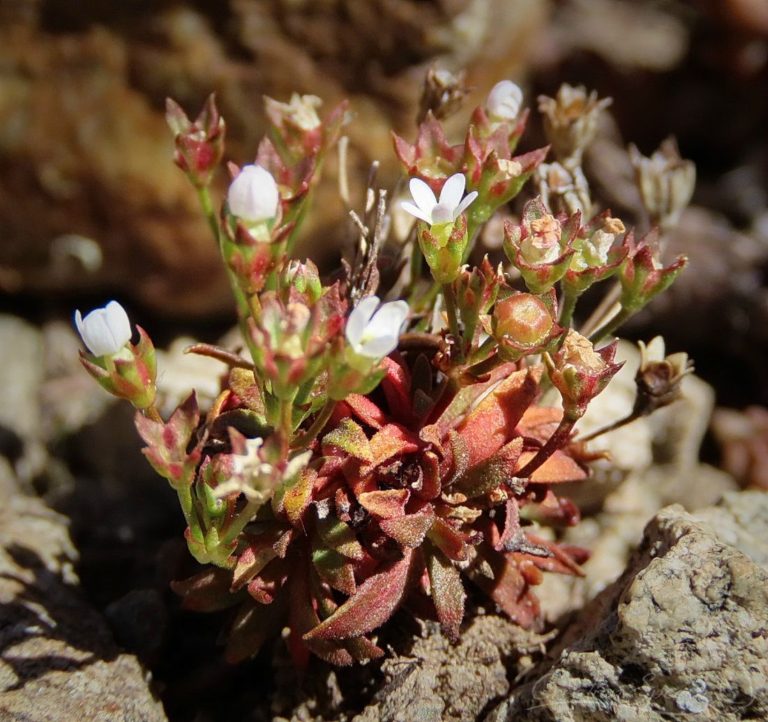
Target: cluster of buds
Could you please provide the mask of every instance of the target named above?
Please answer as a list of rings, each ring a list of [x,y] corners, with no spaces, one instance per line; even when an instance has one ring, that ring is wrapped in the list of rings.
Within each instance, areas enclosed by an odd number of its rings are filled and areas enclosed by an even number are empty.
[[[609,211],[590,219],[588,191],[579,164],[605,102],[567,85],[556,98],[539,101],[558,160],[541,177],[560,173],[572,187],[548,183],[549,194],[526,202],[520,221],[505,223],[503,248],[516,273],[484,258],[478,266],[466,265],[483,224],[516,194],[544,159],[548,149],[512,156],[527,121],[521,89],[509,80],[498,83],[474,113],[462,143],[450,144],[440,121],[464,98],[463,78],[435,71],[429,75],[416,144],[395,137],[395,148],[409,178],[411,197],[399,206],[413,217],[410,278],[397,281],[398,300],[381,301],[376,260],[387,229],[384,191],[379,194],[375,232],[355,214],[365,247],[333,283],[324,283],[314,263],[291,257],[299,223],[310,208],[311,190],[345,117],[345,105],[321,120],[317,97],[294,95],[288,103],[266,100],[270,127],[253,163],[230,167],[231,183],[217,210],[209,185],[222,154],[224,126],[212,100],[193,124],[173,102],[168,105],[178,164],[194,184],[230,275],[247,355],[203,343],[190,349],[228,364],[217,399],[201,414],[194,393],[164,421],[155,407],[155,352],[143,329],[135,346],[127,313],[115,301],[75,321],[89,352],[81,354],[85,367],[109,392],[133,402],[147,460],[178,494],[190,554],[205,567],[199,575],[173,585],[187,609],[210,610],[237,606],[225,651],[231,662],[247,658],[282,629],[296,665],[305,665],[311,653],[338,666],[371,660],[384,654],[373,634],[408,600],[414,610],[431,609],[449,639],[458,640],[465,612],[466,584],[473,584],[520,626],[535,627],[541,619],[534,589],[546,571],[577,575],[587,552],[538,534],[539,524],[572,525],[580,519],[575,505],[557,494],[557,485],[588,477],[583,447],[573,443],[573,426],[618,370],[615,341],[596,349],[597,340],[613,330],[614,318],[588,338],[570,328],[576,301],[592,285],[616,276],[622,318],[638,309],[673,281],[685,260],[663,268],[651,236],[638,242]],[[638,374],[638,415],[673,401],[688,367],[686,356],[658,357],[658,342],[650,343]],[[543,405],[547,385],[561,395],[561,407]]]

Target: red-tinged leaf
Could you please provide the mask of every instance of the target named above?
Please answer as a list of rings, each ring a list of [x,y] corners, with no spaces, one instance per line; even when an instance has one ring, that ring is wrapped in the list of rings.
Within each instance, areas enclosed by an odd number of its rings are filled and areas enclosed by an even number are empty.
[[[572,458],[558,449],[548,459],[530,475],[530,484],[548,484],[584,480],[589,473]],[[520,470],[536,455],[536,451],[526,451],[521,454],[515,469]]]
[[[335,447],[345,452],[349,455],[364,462],[373,462],[373,455],[368,438],[360,425],[350,418],[346,418],[334,429],[323,437],[322,443],[324,452],[328,453],[324,447]]]
[[[489,550],[485,557],[493,571],[494,578],[490,579],[480,574],[471,574],[472,579],[479,587],[485,591],[509,618],[524,628],[531,628],[536,626],[540,618],[540,607],[537,599],[529,590],[529,586],[513,559]]]
[[[485,382],[462,387],[445,407],[439,406],[429,415],[437,417],[433,424],[423,427],[420,436],[423,440],[429,441],[439,447],[443,439],[463,418],[472,405],[487,391],[515,371],[516,365],[512,363],[504,363],[492,371],[489,379]]]
[[[352,528],[334,517],[329,516],[323,519],[318,518],[316,524],[317,530],[322,540],[327,547],[334,550],[345,557],[354,560],[361,560],[365,557],[365,553]]]
[[[365,662],[380,658],[384,655],[384,651],[375,644],[365,637],[362,636],[342,641],[342,643],[354,658],[358,662]]]
[[[422,480],[421,488],[415,490],[416,495],[421,498],[427,500],[432,500],[436,498],[440,495],[442,489],[439,459],[435,453],[431,451],[425,451],[421,458]]]
[[[246,540],[246,546],[239,555],[232,576],[231,591],[237,591],[247,584],[253,577],[260,573],[271,560],[277,558],[278,554],[274,547],[274,545],[278,538],[278,531],[257,536],[247,535]]]
[[[429,576],[432,597],[443,632],[453,642],[458,641],[460,626],[463,619],[466,595],[460,573],[453,563],[436,548],[431,548],[427,554],[427,568]]]
[[[523,538],[523,534],[520,522],[519,508],[517,500],[513,498],[509,498],[506,502],[506,512],[503,532],[498,540],[493,543],[493,546],[496,551],[508,550],[518,541]]]
[[[418,512],[395,518],[384,519],[378,523],[383,532],[403,546],[417,549],[421,545],[434,521],[434,513],[431,505],[427,505]]]
[[[522,437],[517,437],[496,452],[489,458],[477,464],[468,470],[449,487],[450,493],[459,492],[469,499],[477,497],[495,490],[514,476],[514,470],[519,467],[517,463],[522,449]]]
[[[305,640],[347,639],[361,636],[380,626],[388,620],[401,603],[406,593],[411,570],[412,553],[411,549],[405,549],[403,558],[390,564],[386,568],[370,577],[358,587],[357,592],[336,610],[331,616],[305,635]]]
[[[513,436],[515,428],[526,410],[533,401],[537,393],[541,370],[536,368],[514,372],[497,386],[469,415],[458,431],[465,441],[469,452],[468,466],[471,467],[498,451]]]
[[[428,533],[428,538],[450,559],[456,561],[467,561],[469,553],[469,540],[466,535],[453,527],[445,520],[439,517],[436,517]]]
[[[295,478],[285,490],[282,499],[282,505],[289,520],[294,526],[299,526],[302,522],[304,514],[310,503],[315,482],[318,477],[317,471],[310,467],[305,467]]]
[[[313,541],[312,562],[320,579],[332,588],[337,590],[348,596],[354,595],[357,587],[355,580],[353,566],[346,558],[334,550],[323,547]]]
[[[373,468],[394,457],[415,452],[419,449],[418,441],[411,433],[399,425],[390,423],[384,426],[371,438],[370,443],[373,459],[371,463],[362,467],[363,474],[369,473]]]
[[[209,568],[185,580],[171,582],[171,589],[182,598],[182,607],[187,610],[201,612],[209,612],[224,609],[234,605],[243,597],[231,593],[230,588],[232,575],[230,571],[218,568]]]
[[[260,575],[255,577],[248,583],[247,588],[249,595],[260,604],[269,605],[273,603],[275,598],[284,585],[291,570],[285,560],[275,559],[264,568]]]
[[[562,410],[551,407],[530,406],[525,412],[517,427],[517,433],[524,437],[532,439],[542,444],[546,442],[552,435],[562,419]]]
[[[231,664],[236,664],[252,657],[260,650],[266,640],[278,634],[283,625],[286,612],[284,601],[280,600],[273,604],[265,606],[248,601],[243,604],[237,614],[230,629],[225,652],[225,659]]]
[[[393,517],[402,517],[405,512],[405,506],[410,496],[408,489],[389,489],[389,490],[365,492],[358,495],[358,501],[364,509],[374,516],[380,519],[389,519]]]
[[[139,434],[147,445],[142,451],[154,469],[174,487],[191,485],[194,479],[196,467],[200,459],[200,451],[197,447],[187,454],[187,451],[200,419],[194,391],[173,413],[167,423],[152,420],[137,412],[135,419],[135,424]]]
[[[380,383],[386,397],[391,416],[398,421],[407,425],[415,423],[415,417],[412,407],[410,374],[405,367],[392,358],[386,357],[381,361],[386,374]]]
[[[366,397],[358,394],[350,394],[346,397],[345,402],[357,418],[373,428],[378,429],[382,428],[386,423],[386,417],[384,413],[376,404]]]

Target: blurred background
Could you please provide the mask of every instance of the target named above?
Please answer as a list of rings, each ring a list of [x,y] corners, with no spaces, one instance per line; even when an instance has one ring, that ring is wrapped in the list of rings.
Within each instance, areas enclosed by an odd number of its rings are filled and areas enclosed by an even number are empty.
[[[381,185],[392,187],[399,176],[389,130],[412,140],[424,76],[429,67],[465,72],[471,94],[452,122],[458,130],[495,82],[508,77],[521,84],[533,113],[522,151],[544,144],[535,101],[539,94],[553,95],[564,81],[614,99],[584,165],[598,203],[646,231],[626,149],[631,141],[647,156],[672,134],[683,158],[694,160],[699,175],[693,202],[668,240],[668,254],[687,253],[691,265],[673,288],[633,322],[626,333],[646,340],[662,332],[670,351],[686,350],[695,360],[698,374],[713,385],[721,411],[703,450],[707,459],[730,470],[743,485],[768,485],[768,271],[768,5],[765,0],[227,0],[0,0],[0,374],[0,447],[20,484],[69,516],[81,558],[79,571],[90,598],[103,609],[143,581],[158,588],[177,570],[179,549],[170,546],[158,566],[156,548],[180,529],[174,501],[144,463],[125,407],[111,405],[79,368],[70,315],[117,298],[162,347],[185,335],[213,342],[233,324],[233,309],[223,271],[191,186],[172,162],[172,139],[164,120],[164,100],[170,95],[194,117],[211,91],[216,93],[228,132],[227,160],[251,162],[264,127],[262,95],[287,100],[292,92],[320,95],[327,109],[349,97],[354,118],[348,127],[352,197],[360,198],[371,161],[381,161]],[[326,270],[335,268],[342,245],[352,237],[331,164],[318,195],[304,250]],[[179,361],[184,342],[175,342],[165,358],[168,399],[221,370]],[[137,514],[136,493],[146,501]]]

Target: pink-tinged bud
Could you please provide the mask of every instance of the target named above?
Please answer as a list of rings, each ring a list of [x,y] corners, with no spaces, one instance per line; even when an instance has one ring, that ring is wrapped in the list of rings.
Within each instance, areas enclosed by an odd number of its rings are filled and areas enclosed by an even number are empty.
[[[179,105],[169,97],[166,101],[166,121],[174,134],[175,146],[174,161],[179,168],[185,172],[196,187],[202,187],[208,184],[216,167],[221,160],[224,148],[225,124],[217,109],[214,95],[210,95],[193,124]]]
[[[561,392],[565,416],[573,420],[580,418],[585,412],[590,401],[601,392],[624,363],[614,364],[613,360],[615,356],[617,345],[616,341],[596,351],[588,339],[571,330],[567,335],[560,349],[551,356],[547,354],[545,358],[552,383]]]
[[[111,302],[120,308],[120,314],[111,303],[104,309],[98,309],[82,319],[78,311],[76,322],[79,330],[90,350],[99,353],[87,354],[81,352],[80,359],[83,366],[97,381],[104,388],[113,395],[130,401],[137,409],[144,410],[154,405],[156,391],[156,362],[154,346],[144,330],[137,326],[139,344],[130,344],[130,324],[124,312],[117,302]],[[127,332],[129,338],[121,343]]]
[[[516,293],[496,303],[491,320],[492,334],[499,344],[499,349],[502,355],[509,360],[517,360],[528,354],[542,352],[558,337],[565,331],[556,324],[553,315],[555,301],[553,292],[548,305],[543,299],[527,293]]]
[[[656,235],[650,235],[635,244],[629,237],[628,244],[632,250],[620,268],[619,275],[621,286],[621,302],[623,309],[632,313],[641,309],[654,297],[669,287],[687,264],[688,260],[685,256],[680,256],[668,266],[663,266],[660,261]]]
[[[519,86],[509,80],[503,80],[496,84],[491,90],[486,100],[486,108],[491,119],[506,122],[515,120],[519,114],[523,99],[523,93]]]
[[[264,168],[259,165],[246,165],[240,171],[230,185],[227,196],[227,202],[230,213],[250,225],[271,221],[278,215],[280,196],[276,182],[272,175]]]
[[[574,252],[572,245],[580,226],[580,214],[576,214],[563,223],[549,212],[540,199],[536,198],[526,203],[521,224],[505,223],[504,249],[509,259],[520,272],[529,290],[536,295],[549,292],[565,273],[570,263],[570,259]]]

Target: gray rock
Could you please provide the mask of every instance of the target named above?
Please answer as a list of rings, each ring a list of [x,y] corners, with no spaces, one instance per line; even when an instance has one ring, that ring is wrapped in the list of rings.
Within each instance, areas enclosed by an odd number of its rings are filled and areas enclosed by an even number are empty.
[[[701,523],[678,506],[663,509],[646,527],[643,541],[621,578],[589,604],[553,652],[554,660],[530,674],[533,681],[521,687],[485,718],[490,722],[556,720],[560,722],[633,720],[658,721],[695,715],[698,720],[768,720],[768,573],[749,557],[717,536],[718,524]],[[746,499],[729,498],[720,510],[707,515],[714,518],[735,517],[737,509],[757,509],[747,526],[755,530],[765,525],[768,502],[765,494]]]
[[[467,722],[477,719],[490,702],[509,692],[508,669],[512,656],[520,656],[527,647],[537,647],[534,635],[525,632],[501,617],[489,615],[475,617],[465,628],[457,645],[453,645],[441,634],[435,625],[428,626],[425,635],[415,641],[408,655],[394,656],[384,663],[385,682],[376,694],[372,703],[359,715],[354,718],[354,722],[399,722],[403,720],[417,720],[421,722]]]
[[[134,657],[120,652],[99,615],[87,605],[78,592],[73,565],[76,554],[69,537],[65,519],[45,506],[39,499],[23,495],[17,490],[8,464],[0,459],[0,486],[4,501],[0,511],[0,719],[10,722],[164,722],[166,718],[161,705],[151,694],[145,674]]]

